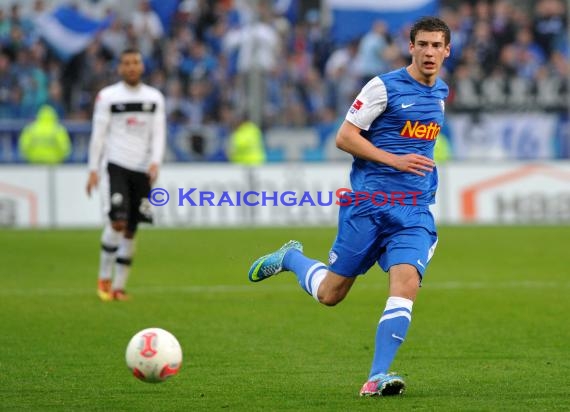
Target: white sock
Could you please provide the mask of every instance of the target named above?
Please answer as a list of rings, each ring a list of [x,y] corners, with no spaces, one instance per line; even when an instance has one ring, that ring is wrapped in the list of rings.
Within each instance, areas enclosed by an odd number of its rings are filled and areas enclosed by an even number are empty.
[[[385,311],[397,308],[403,308],[408,309],[411,313],[413,306],[413,301],[410,300],[405,298],[401,297],[390,296],[387,300]]]
[[[111,280],[113,264],[116,258],[116,254],[121,237],[121,232],[115,231],[109,222],[104,227],[101,239],[100,263],[99,270],[99,279],[104,280]]]
[[[122,238],[117,253],[115,269],[115,275],[113,279],[112,290],[125,290],[126,285],[128,278],[132,262],[132,258],[134,251],[134,240],[130,239]]]
[[[310,283],[309,288],[310,286],[310,292],[314,299],[319,302],[318,295],[318,290],[321,284],[327,273],[328,269],[321,263],[319,268],[315,268],[317,269],[312,276],[307,278]]]

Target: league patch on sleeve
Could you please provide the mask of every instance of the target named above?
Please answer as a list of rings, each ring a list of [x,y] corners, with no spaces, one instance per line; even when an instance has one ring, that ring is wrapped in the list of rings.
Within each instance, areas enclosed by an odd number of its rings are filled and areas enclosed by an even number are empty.
[[[363,104],[363,102],[358,99],[355,99],[350,109],[350,113],[353,114],[357,112],[362,108]]]

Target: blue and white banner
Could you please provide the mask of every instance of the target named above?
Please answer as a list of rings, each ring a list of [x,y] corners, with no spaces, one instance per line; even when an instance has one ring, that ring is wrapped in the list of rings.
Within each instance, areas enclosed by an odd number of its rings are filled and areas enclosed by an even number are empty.
[[[181,0],[151,0],[151,6],[152,10],[156,12],[160,19],[165,33],[170,33],[172,20],[178,9]]]
[[[294,24],[298,21],[299,17],[299,0],[274,0],[274,7],[273,5],[274,10],[277,14],[285,17],[290,23]]]
[[[385,21],[391,33],[395,33],[403,27],[412,23],[420,17],[439,14],[439,0],[325,0],[332,15],[332,36],[335,41],[344,43],[358,38],[370,30],[374,21],[379,20]]]
[[[68,60],[75,55],[83,51],[95,37],[98,33],[108,27],[112,20],[112,16],[102,20],[92,19],[80,13],[76,8],[68,6],[61,6],[50,12],[42,14],[36,19],[35,24],[39,34],[57,54],[63,60]]]

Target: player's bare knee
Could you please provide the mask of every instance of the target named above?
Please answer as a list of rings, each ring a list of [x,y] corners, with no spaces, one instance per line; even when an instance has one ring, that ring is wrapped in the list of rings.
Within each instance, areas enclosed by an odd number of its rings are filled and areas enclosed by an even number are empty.
[[[334,306],[341,302],[344,298],[346,294],[341,291],[335,290],[323,291],[319,290],[318,294],[317,294],[319,302],[327,306]]]
[[[127,225],[125,220],[116,220],[116,221],[112,221],[111,224],[112,228],[116,231],[121,232],[125,231]]]
[[[403,287],[409,290],[417,290],[419,287],[421,282],[421,278],[418,273],[418,275],[416,276],[412,276],[405,280],[403,284]]]
[[[419,290],[420,280],[414,278],[410,278],[405,281],[400,283],[396,285],[391,285],[390,292],[391,296],[397,296],[405,298],[414,301],[416,297]]]

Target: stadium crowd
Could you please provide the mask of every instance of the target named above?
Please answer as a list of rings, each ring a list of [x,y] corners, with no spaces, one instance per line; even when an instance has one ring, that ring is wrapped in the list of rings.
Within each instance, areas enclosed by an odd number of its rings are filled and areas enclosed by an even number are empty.
[[[218,1],[186,0],[181,2],[170,27],[165,30],[147,1],[141,1],[138,9],[127,15],[114,14],[113,22],[82,53],[67,61],[61,61],[38,34],[34,22],[36,17],[47,10],[42,0],[36,0],[33,8],[24,12],[16,0],[6,9],[0,8],[0,119],[32,119],[41,105],[47,103],[53,106],[62,119],[89,121],[96,92],[116,78],[115,67],[120,50],[133,45],[143,52],[147,69],[146,82],[165,92],[168,121],[193,127],[224,121],[232,110],[243,109],[253,69],[262,76],[263,105],[263,126],[303,126],[330,121],[344,114],[362,84],[372,76],[406,64],[408,57],[408,27],[397,33],[389,33],[384,23],[379,21],[362,37],[345,44],[333,44],[324,19],[316,9],[305,11],[294,23],[261,1],[258,14],[234,1]],[[542,110],[566,110],[566,82],[569,76],[569,61],[566,12],[563,0],[539,0],[528,3],[526,8],[513,0],[441,1],[441,16],[452,29],[452,54],[446,63],[443,76],[452,88],[447,107],[451,110],[478,110],[482,108],[518,110],[538,107]],[[115,13],[109,9],[103,13]]]

